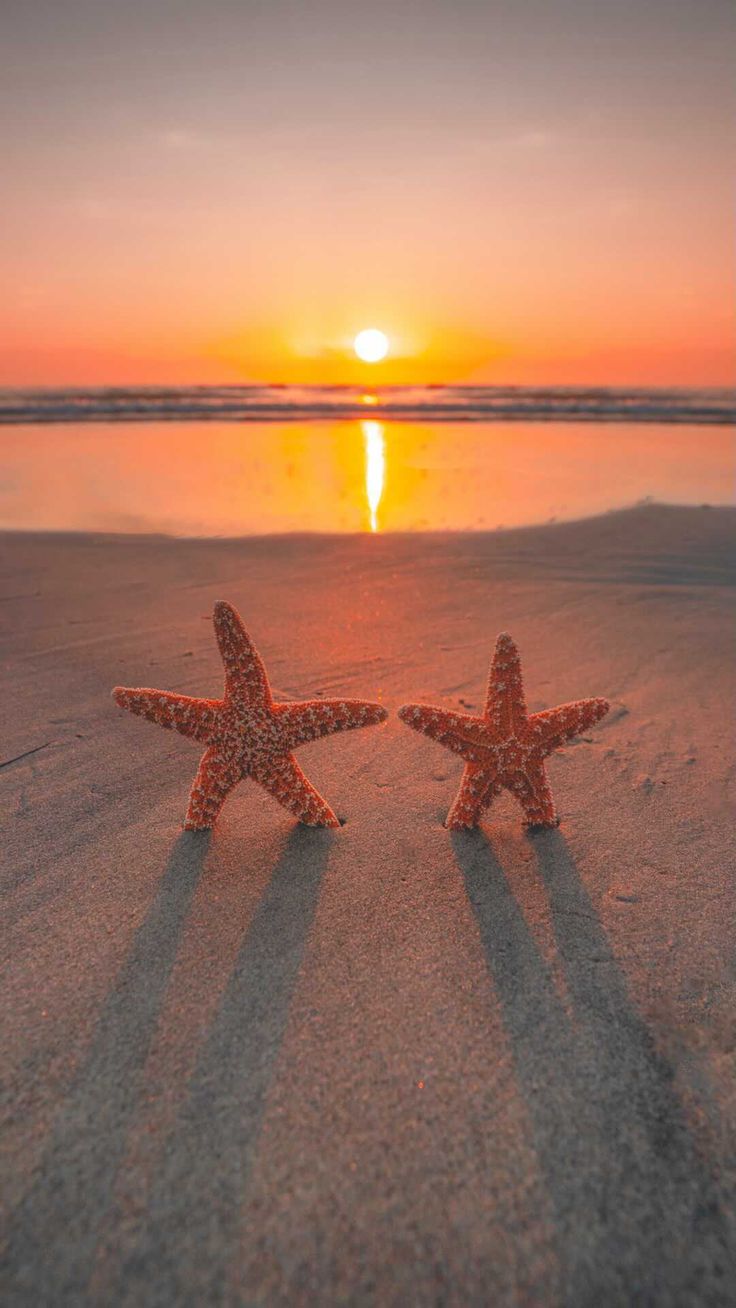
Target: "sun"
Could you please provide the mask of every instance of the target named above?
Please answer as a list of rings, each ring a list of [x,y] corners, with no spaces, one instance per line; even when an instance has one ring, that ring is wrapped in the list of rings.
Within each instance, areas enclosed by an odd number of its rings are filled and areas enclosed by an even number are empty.
[[[353,345],[355,353],[360,360],[367,363],[377,363],[385,358],[389,349],[389,340],[383,332],[374,328],[369,328],[361,331],[356,335]]]

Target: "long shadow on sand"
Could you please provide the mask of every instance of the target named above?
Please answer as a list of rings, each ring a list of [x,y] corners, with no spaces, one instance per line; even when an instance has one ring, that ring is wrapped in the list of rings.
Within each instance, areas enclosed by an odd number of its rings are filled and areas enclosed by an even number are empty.
[[[11,1219],[6,1264],[15,1286],[13,1303],[52,1304],[83,1300],[83,1290],[94,1256],[97,1225],[109,1206],[117,1170],[136,1107],[139,1078],[145,1064],[184,926],[209,846],[210,832],[183,832],[176,842],[150,910],[135,934],[131,950],[102,1009],[89,1051],[74,1079],[52,1129],[51,1138],[36,1171],[34,1182]]]
[[[135,1264],[145,1263],[149,1285],[133,1291],[135,1302],[188,1302],[187,1271],[211,1254],[208,1244],[222,1244],[238,1203],[272,1068],[278,1049],[330,846],[330,832],[297,827],[290,836],[244,939],[229,983],[193,1076],[187,1110],[168,1148]],[[7,1301],[15,1305],[78,1305],[102,1301],[88,1292],[100,1236],[112,1203],[116,1176],[138,1106],[141,1078],[184,927],[207,854],[210,833],[184,833],[177,841],[149,913],[135,935],[132,949],[102,1011],[90,1050],[68,1094],[32,1186],[11,1220],[5,1267],[12,1290]],[[105,1294],[103,1302],[128,1302],[124,1288]],[[175,1277],[179,1287],[167,1298],[165,1281]]]
[[[626,983],[561,833],[552,831],[530,837],[549,898],[552,923],[571,1010],[562,1001],[491,845],[480,831],[456,833],[452,842],[479,927],[489,969],[498,995],[554,1218],[565,1305],[726,1304],[730,1289],[726,1281],[728,1236],[716,1186],[706,1163],[697,1154],[674,1089],[672,1068],[656,1049],[651,1034],[629,998]]]
[[[239,1239],[241,1208],[274,1068],[281,1045],[334,834],[326,830],[296,827],[290,836],[245,937],[188,1086],[186,1102],[173,1129],[139,1229],[133,1253],[124,1258],[106,1289],[106,1303],[198,1304],[227,1301],[226,1276]]]

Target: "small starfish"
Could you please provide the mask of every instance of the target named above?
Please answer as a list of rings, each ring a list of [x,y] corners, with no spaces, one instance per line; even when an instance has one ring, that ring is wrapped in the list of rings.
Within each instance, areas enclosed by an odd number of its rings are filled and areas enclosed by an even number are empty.
[[[498,638],[489,677],[486,705],[483,715],[471,715],[424,705],[409,704],[399,709],[399,716],[406,724],[438,741],[467,761],[459,791],[444,824],[453,829],[476,826],[482,814],[504,787],[520,801],[529,826],[553,827],[559,824],[543,761],[551,752],[602,718],[611,706],[604,698],[580,700],[528,716],[526,710],[518,649],[510,636],[503,632]]]
[[[252,777],[305,825],[335,827],[341,824],[330,807],[304,775],[292,752],[297,746],[331,733],[382,722],[388,716],[386,710],[376,703],[354,700],[274,701],[264,665],[233,606],[223,600],[215,605],[213,619],[217,641],[226,671],[223,700],[197,698],[152,689],[116,687],[112,693],[119,706],[206,745],[191,792],[184,827],[190,831],[212,827],[228,794],[241,779]]]

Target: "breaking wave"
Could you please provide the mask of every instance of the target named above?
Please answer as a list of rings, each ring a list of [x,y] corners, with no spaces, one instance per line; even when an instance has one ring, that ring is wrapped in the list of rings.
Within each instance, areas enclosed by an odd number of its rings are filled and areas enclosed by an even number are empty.
[[[557,387],[448,386],[386,386],[368,393],[356,387],[318,387],[234,385],[230,386],[27,389],[0,389],[0,425],[79,422],[214,421],[255,422],[365,418],[371,416],[385,420],[437,422],[551,421],[728,425],[736,418],[736,392],[724,389],[644,389]]]

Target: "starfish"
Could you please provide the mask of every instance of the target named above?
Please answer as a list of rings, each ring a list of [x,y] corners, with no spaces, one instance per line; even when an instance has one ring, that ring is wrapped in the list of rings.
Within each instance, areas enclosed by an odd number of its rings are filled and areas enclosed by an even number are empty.
[[[184,825],[187,830],[211,829],[230,791],[240,780],[250,776],[302,822],[312,826],[337,827],[341,824],[328,804],[306,778],[292,752],[298,746],[322,736],[384,721],[388,712],[377,703],[355,700],[274,701],[264,665],[234,607],[223,600],[215,605],[213,617],[215,632],[225,671],[224,696],[222,700],[198,698],[153,689],[117,687],[111,693],[119,706],[162,726],[173,729],[206,745],[191,792]]]
[[[526,710],[518,649],[509,634],[503,633],[498,637],[489,677],[485,709],[482,715],[467,714],[411,703],[399,709],[399,716],[406,724],[440,742],[467,762],[459,791],[444,823],[450,829],[477,826],[482,812],[505,787],[520,801],[530,827],[553,827],[559,824],[543,761],[554,750],[602,718],[611,706],[605,698],[584,699],[529,715]]]

